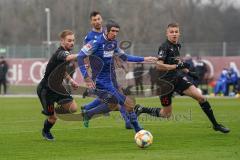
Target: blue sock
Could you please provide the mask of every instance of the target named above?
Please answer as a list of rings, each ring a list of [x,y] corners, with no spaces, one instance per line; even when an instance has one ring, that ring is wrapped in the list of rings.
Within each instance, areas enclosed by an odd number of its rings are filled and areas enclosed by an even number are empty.
[[[137,118],[137,114],[136,116],[135,112],[134,113],[133,111],[128,113],[129,115],[130,121],[133,126],[136,133],[141,130],[143,129],[139,124]]]
[[[85,109],[88,110],[89,110],[96,107],[101,104],[101,103],[100,99],[97,98],[95,99],[91,102],[85,105],[84,106]]]
[[[92,116],[98,114],[108,113],[110,110],[108,106],[104,103],[101,104],[97,106],[98,107],[92,108],[93,109],[87,111],[86,113],[88,118],[91,119]]]
[[[129,115],[126,111],[125,107],[121,105],[119,110],[123,119],[124,119],[125,123],[131,123],[129,117]]]

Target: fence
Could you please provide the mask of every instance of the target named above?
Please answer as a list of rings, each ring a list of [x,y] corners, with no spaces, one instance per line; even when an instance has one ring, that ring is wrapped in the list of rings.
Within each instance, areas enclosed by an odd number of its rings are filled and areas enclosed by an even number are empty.
[[[221,43],[183,43],[182,45],[181,54],[184,55],[187,53],[191,54],[193,56],[236,56],[240,55],[240,42],[223,42]],[[50,51],[48,51],[48,48],[46,44],[41,45],[37,46],[28,45],[24,46],[18,46],[14,45],[6,46],[1,46],[0,44],[0,55],[3,55],[8,58],[49,58],[50,54],[48,53],[52,53],[55,51],[59,44],[55,42],[50,45]],[[130,49],[130,52],[136,55],[148,56],[149,55],[156,55],[159,46],[157,45],[151,44],[147,44],[133,43]],[[74,51],[77,52],[81,46],[80,45],[76,45]]]

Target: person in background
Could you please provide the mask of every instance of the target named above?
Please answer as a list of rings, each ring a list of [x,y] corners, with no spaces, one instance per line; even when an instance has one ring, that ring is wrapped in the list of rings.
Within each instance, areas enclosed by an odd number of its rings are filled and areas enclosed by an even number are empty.
[[[1,86],[3,86],[3,94],[7,94],[7,79],[8,65],[6,61],[2,55],[0,58],[0,95],[1,93]]]

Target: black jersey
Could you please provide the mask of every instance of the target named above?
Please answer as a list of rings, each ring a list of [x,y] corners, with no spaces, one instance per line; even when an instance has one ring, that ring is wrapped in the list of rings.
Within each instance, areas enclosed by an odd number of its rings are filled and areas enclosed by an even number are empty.
[[[168,40],[166,40],[159,48],[158,53],[158,57],[160,61],[161,59],[164,63],[165,64],[170,64],[170,65],[174,64],[178,64],[178,63],[180,60],[180,51],[181,45],[179,44],[174,44],[172,43]],[[170,70],[172,71],[167,71],[167,72],[163,78],[166,77],[166,78],[171,77],[178,76],[180,75],[178,71],[176,70]]]
[[[50,81],[48,80],[51,79],[51,81],[55,83],[55,85],[59,85],[63,83],[62,82],[65,76],[66,72],[66,67],[68,64],[68,62],[66,62],[66,57],[71,54],[70,51],[66,50],[61,46],[57,49],[57,50],[52,56],[49,61],[46,67],[46,69],[44,77],[42,81],[43,83],[44,81],[47,87],[48,85],[46,84]]]

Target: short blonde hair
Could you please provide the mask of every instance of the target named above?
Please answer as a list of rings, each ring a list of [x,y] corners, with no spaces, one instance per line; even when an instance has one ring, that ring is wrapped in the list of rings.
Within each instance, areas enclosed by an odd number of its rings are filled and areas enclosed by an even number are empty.
[[[64,30],[61,32],[59,34],[60,39],[64,39],[66,36],[70,35],[74,35],[74,32],[70,30],[66,29],[68,30]]]

